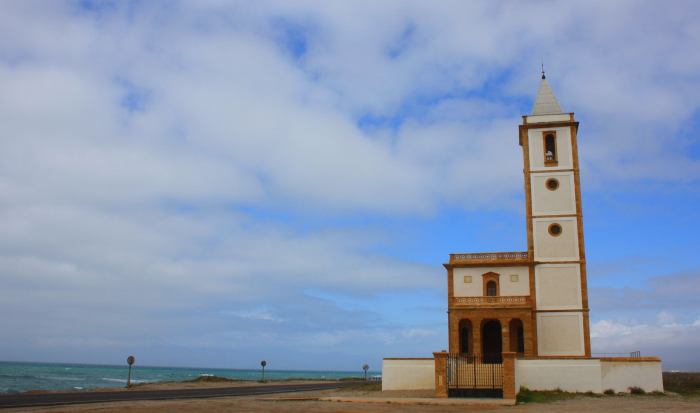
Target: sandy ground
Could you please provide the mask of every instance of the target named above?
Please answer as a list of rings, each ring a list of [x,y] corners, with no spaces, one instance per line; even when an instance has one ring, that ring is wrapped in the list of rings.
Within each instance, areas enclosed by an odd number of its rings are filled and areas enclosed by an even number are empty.
[[[524,404],[513,406],[450,406],[331,402],[313,400],[313,398],[337,396],[346,397],[417,397],[430,396],[432,392],[392,392],[370,391],[359,389],[334,390],[280,394],[261,396],[229,397],[202,399],[191,399],[164,401],[141,401],[76,405],[42,408],[9,409],[5,411],[17,411],[78,412],[199,412],[291,412],[330,413],[376,412],[454,412],[476,411],[499,412],[569,412],[576,413],[627,412],[631,413],[652,412],[700,412],[700,398],[690,398],[678,396],[628,396],[583,397],[557,402]],[[207,387],[212,387],[212,383],[207,383]]]

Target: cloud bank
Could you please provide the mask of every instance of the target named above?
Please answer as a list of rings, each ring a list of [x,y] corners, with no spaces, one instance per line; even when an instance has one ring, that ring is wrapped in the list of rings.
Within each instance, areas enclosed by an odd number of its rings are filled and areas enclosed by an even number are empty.
[[[428,226],[437,216],[478,221],[491,212],[522,213],[522,168],[516,129],[521,114],[528,113],[537,84],[540,59],[544,57],[556,93],[565,110],[576,111],[582,122],[584,184],[593,191],[604,191],[610,178],[624,186],[671,185],[697,190],[700,171],[696,131],[700,104],[700,54],[692,52],[700,41],[700,10],[692,1],[663,4],[628,2],[440,3],[439,8],[424,2],[294,2],[219,3],[215,2],[14,2],[0,5],[0,283],[1,330],[5,332],[0,349],[10,359],[119,362],[128,351],[151,363],[245,367],[279,353],[278,368],[356,368],[366,361],[378,367],[381,356],[419,356],[446,347],[444,276],[439,259],[427,259],[406,251],[423,241],[409,230],[416,219]],[[670,328],[610,311],[593,325],[599,345],[616,349],[683,328],[693,337],[677,341],[686,347],[697,342],[697,320]],[[627,296],[627,286],[616,286],[601,295]],[[521,237],[522,228],[507,228],[503,237]],[[652,304],[659,291],[637,292]],[[697,303],[688,303],[687,313],[699,315]]]

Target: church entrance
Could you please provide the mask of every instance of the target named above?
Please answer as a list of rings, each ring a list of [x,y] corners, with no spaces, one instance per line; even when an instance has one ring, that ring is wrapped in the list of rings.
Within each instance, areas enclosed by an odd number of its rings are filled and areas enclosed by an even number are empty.
[[[482,331],[482,345],[483,363],[502,363],[502,330],[500,322],[497,320],[488,320],[483,324]]]

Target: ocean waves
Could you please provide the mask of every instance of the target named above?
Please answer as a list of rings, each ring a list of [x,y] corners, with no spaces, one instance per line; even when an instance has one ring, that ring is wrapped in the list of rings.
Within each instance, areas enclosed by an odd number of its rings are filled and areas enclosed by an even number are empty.
[[[14,393],[35,390],[75,390],[125,387],[128,375],[128,366],[34,363],[0,362],[0,393]],[[131,383],[136,384],[170,381],[183,381],[214,376],[242,380],[260,380],[260,370],[209,368],[153,367],[135,365],[132,370]],[[291,371],[265,370],[265,378],[269,380],[306,379],[332,380],[347,377],[360,377],[362,372],[320,371]]]

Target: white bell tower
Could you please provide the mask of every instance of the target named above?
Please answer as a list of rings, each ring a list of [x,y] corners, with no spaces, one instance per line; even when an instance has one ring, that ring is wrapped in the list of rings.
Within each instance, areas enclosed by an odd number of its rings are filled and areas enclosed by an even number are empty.
[[[520,144],[523,148],[526,202],[528,253],[533,261],[530,271],[530,279],[534,310],[533,321],[536,326],[536,347],[538,356],[569,356],[590,357],[590,341],[585,259],[577,139],[578,122],[574,118],[574,114],[563,112],[548,83],[543,70],[540,85],[531,115],[523,116],[523,122],[520,126]]]

